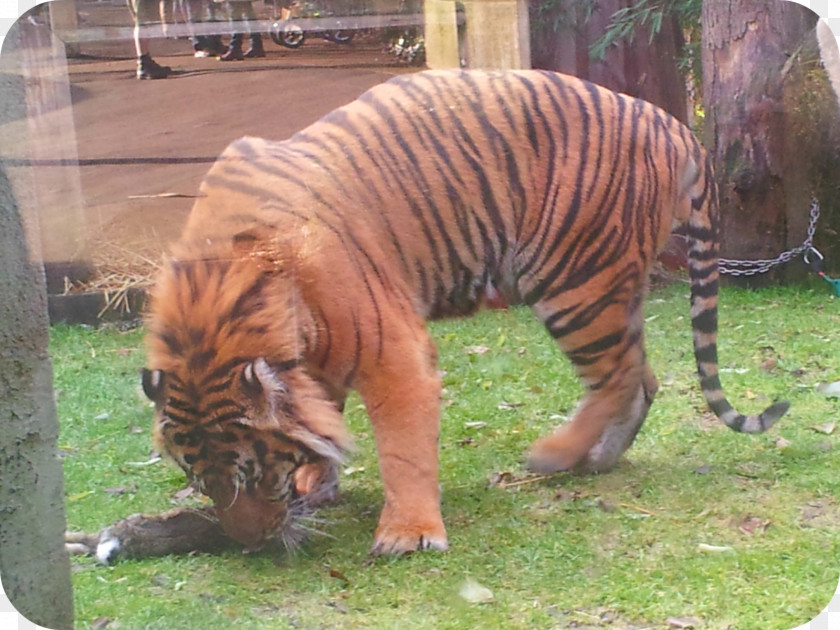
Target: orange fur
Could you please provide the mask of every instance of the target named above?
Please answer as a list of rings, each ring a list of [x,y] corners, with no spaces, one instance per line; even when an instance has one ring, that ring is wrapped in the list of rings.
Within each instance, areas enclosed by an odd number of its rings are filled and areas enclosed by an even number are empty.
[[[372,547],[376,553],[405,553],[417,549],[447,547],[437,472],[440,388],[435,349],[423,323],[430,318],[471,313],[487,300],[528,303],[572,361],[588,391],[571,421],[534,445],[529,465],[536,470],[608,471],[634,440],[658,388],[644,352],[642,304],[650,268],[674,224],[689,226],[695,348],[708,402],[727,424],[739,430],[763,430],[775,421],[781,406],[754,417],[741,416],[726,402],[717,379],[715,307],[717,294],[716,193],[703,150],[687,129],[656,107],[553,72],[430,72],[392,79],[282,143],[245,137],[229,146],[206,176],[183,237],[160,276],[148,322],[149,371],[143,385],[156,404],[156,440],[215,501],[220,521],[231,536],[251,546],[274,538],[296,543],[296,525],[312,506],[335,493],[336,467],[351,443],[339,415],[347,389],[358,389],[371,417],[386,498]]]

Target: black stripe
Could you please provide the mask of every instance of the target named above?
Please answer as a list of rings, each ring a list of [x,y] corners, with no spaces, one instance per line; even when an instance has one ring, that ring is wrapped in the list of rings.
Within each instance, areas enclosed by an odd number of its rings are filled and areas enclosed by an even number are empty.
[[[447,137],[448,131],[439,114],[440,108],[435,106],[434,101],[423,100],[424,116],[416,117],[403,112],[416,132],[416,138],[429,157],[435,160],[435,174],[442,182],[446,190],[446,197],[449,202],[448,208],[452,213],[473,260],[478,259],[469,225],[470,210],[469,204],[458,191],[467,188],[458,167],[445,143],[441,139]],[[429,94],[422,90],[414,90],[406,89],[410,93],[414,92],[428,99]],[[429,122],[434,123],[434,128],[430,127]],[[411,93],[412,100],[417,98]],[[415,86],[408,84],[407,88]]]
[[[703,281],[714,275],[718,274],[718,269],[717,265],[713,265],[706,267],[698,267],[689,263],[689,275],[692,287],[699,285],[700,281]]]
[[[692,327],[695,331],[707,334],[711,334],[717,332],[717,313],[715,308],[708,308],[692,318]]]
[[[195,413],[195,408],[193,404],[187,401],[182,400],[174,397],[170,397],[167,402],[166,407],[167,411],[174,409],[178,411],[186,412],[191,414]]]
[[[296,445],[296,442],[292,440],[289,436],[282,432],[278,430],[272,430],[271,434],[274,439],[284,443],[292,445]]]
[[[691,294],[693,298],[700,298],[707,299],[718,295],[718,280],[716,279],[706,284],[702,284],[696,283],[691,286]]]
[[[260,464],[264,464],[265,458],[269,451],[267,444],[262,440],[258,438],[253,444],[254,451]]]
[[[187,368],[192,371],[198,370],[208,365],[216,356],[216,351],[213,347],[205,350],[199,350],[189,353],[189,357],[187,361]]]
[[[533,83],[524,76],[520,74],[512,74],[512,80],[518,81],[520,88],[524,88],[528,93],[530,99],[526,101],[526,96],[519,90],[512,88],[512,92],[519,94],[519,111],[523,116],[527,132],[526,134],[532,151],[536,158],[540,158],[540,148],[536,122],[533,116],[540,114],[539,109],[535,104],[537,101],[537,94]]]
[[[522,267],[523,273],[533,267],[541,269],[553,253],[560,250],[560,245],[563,239],[571,232],[571,228],[577,220],[579,211],[582,204],[582,189],[584,176],[589,166],[587,159],[589,151],[589,135],[590,121],[585,102],[579,93],[573,93],[577,103],[582,138],[579,153],[580,161],[571,198],[564,210],[562,223],[555,227],[550,223],[544,228],[546,237],[550,231],[554,233],[554,237],[548,247],[540,247]],[[552,285],[563,270],[562,266],[557,264],[543,276],[523,298],[525,304],[532,305],[538,301],[548,288]]]
[[[553,338],[560,339],[578,331],[593,323],[597,318],[601,316],[605,309],[617,302],[615,287],[619,285],[613,284],[610,288],[596,299],[587,305],[578,305],[558,311],[545,320],[545,324]],[[579,311],[562,326],[555,326],[556,322],[565,317],[574,310]]]
[[[343,127],[337,128],[341,135],[337,135],[326,132],[323,140],[319,138],[311,140],[321,149],[327,151],[336,146],[343,146],[348,132],[352,135],[354,142],[358,143],[360,150],[347,157],[345,151],[338,162],[342,167],[346,161],[354,171],[357,182],[363,182],[363,185],[354,187],[354,193],[362,192],[375,196],[375,202],[364,205],[378,210],[378,218],[388,234],[404,269],[408,272],[408,263],[403,250],[392,225],[387,211],[392,200],[386,199],[380,191],[381,178],[371,179],[371,173],[380,173],[391,160],[385,161],[378,159],[381,153],[381,142],[372,148],[366,138],[366,134],[348,121]],[[355,181],[331,170],[335,184],[340,187],[341,193],[344,198],[350,198],[350,191],[342,184],[345,180],[350,182]],[[369,158],[372,162],[373,167],[363,168],[356,156]]]
[[[711,344],[706,346],[695,348],[694,352],[697,363],[706,363],[717,364],[717,349],[715,344]]]
[[[200,389],[204,389],[208,384],[221,378],[228,377],[233,370],[240,365],[253,361],[255,357],[235,356],[216,367],[208,374],[204,376],[197,385]]]
[[[190,466],[194,465],[200,458],[200,454],[183,453],[183,459],[184,463]]]
[[[603,336],[589,343],[568,352],[567,354],[574,364],[581,366],[590,365],[596,362],[605,352],[621,342],[624,336],[624,331],[616,331]]]
[[[224,443],[228,444],[235,443],[239,442],[240,438],[235,432],[228,430],[219,433],[215,433],[211,436],[213,440]]]
[[[690,223],[686,225],[685,230],[686,235],[690,238],[705,243],[714,243],[717,239],[717,231],[711,228],[693,225]]]
[[[164,373],[166,374],[167,384],[170,390],[177,393],[183,393],[185,390],[185,386],[180,381],[174,374]]]
[[[240,292],[227,314],[220,314],[220,319],[233,321],[235,322],[240,319],[244,319],[256,312],[260,311],[264,306],[262,298],[264,289],[269,282],[269,278],[268,274],[260,274],[252,283],[252,284]]]
[[[429,240],[436,249],[436,241],[441,240],[446,249],[448,261],[449,272],[452,279],[451,283],[464,266],[459,254],[459,249],[455,246],[448,227],[439,209],[430,198],[416,192],[433,188],[420,168],[413,174],[415,190],[408,192],[412,213],[420,219]],[[401,103],[396,103],[395,106],[402,111],[403,119],[407,120],[413,131],[413,135],[407,137],[405,133],[400,134],[401,141],[407,141],[405,152],[411,164],[416,164],[417,156],[410,147],[409,140],[422,137],[421,130]],[[414,199],[422,199],[426,201],[424,205],[433,220],[436,230],[432,230],[431,226],[425,221],[425,213],[421,212],[421,206]],[[394,120],[388,119],[396,134],[399,126]],[[439,254],[435,254],[435,259],[441,268]]]
[[[275,373],[280,373],[288,371],[297,367],[301,364],[302,360],[299,358],[293,358],[288,360],[280,361],[273,361],[268,365],[273,369]]]
[[[718,254],[716,248],[706,249],[700,249],[692,247],[689,251],[688,255],[691,262],[695,264],[711,262],[713,261],[717,262]]]
[[[166,346],[170,354],[178,356],[183,355],[184,348],[176,332],[168,327],[163,330],[156,333],[158,337]]]
[[[222,425],[231,421],[241,419],[245,414],[244,410],[234,403],[230,403],[235,407],[228,411],[221,413],[215,410],[213,412],[213,418],[207,422],[203,423],[205,427],[210,427]]]
[[[378,143],[376,153],[384,153],[384,159],[378,162],[379,170],[389,174],[383,180],[398,189],[397,198],[410,204],[410,215],[420,222],[425,242],[436,265],[441,265],[441,258],[436,239],[425,217],[417,205],[416,191],[428,186],[420,169],[413,166],[417,159],[407,138],[403,137],[403,128],[392,115],[386,113],[383,105],[377,109],[378,118],[370,123],[368,129]],[[391,149],[395,140],[400,143],[401,154],[397,154]],[[386,124],[390,133],[383,133],[380,129],[382,121]],[[402,110],[401,119],[412,119],[410,114]],[[410,161],[406,162],[402,153],[409,156]],[[402,109],[398,104],[393,105]],[[410,182],[413,186],[409,187]]]
[[[597,148],[596,153],[596,161],[593,170],[593,176],[592,181],[585,195],[586,201],[590,200],[602,177],[601,167],[601,163],[604,153],[603,148],[605,127],[601,102],[601,94],[599,88],[594,84],[585,81],[583,84],[588,96],[588,100],[594,111],[594,127],[598,135],[597,139],[594,144]]]
[[[362,335],[357,316],[355,311],[352,311],[352,315],[354,334],[355,348],[353,356],[353,364],[345,380],[345,386],[350,386],[353,382],[361,362],[362,342]]]
[[[558,164],[557,168],[550,169],[550,176],[545,178],[544,187],[541,197],[540,212],[540,219],[549,225],[553,222],[553,218],[556,208],[556,201],[560,188],[554,178],[561,170],[559,162],[567,157],[569,128],[564,115],[566,107],[557,100],[562,97],[565,101],[566,90],[562,83],[554,86],[556,91],[551,92],[549,84],[541,85],[543,91],[534,93],[534,107],[540,122],[541,137],[548,142],[548,153],[545,159],[548,165]],[[552,125],[558,126],[562,145],[562,150],[559,158],[555,129]],[[530,270],[530,266],[537,262],[535,257],[521,268],[520,274],[524,275]],[[539,236],[539,242],[535,250],[537,252],[541,249],[547,236],[546,229]],[[530,242],[537,234],[523,235],[524,242]],[[546,114],[550,106],[554,117],[550,120]],[[535,227],[539,232],[539,222]],[[548,216],[543,216],[547,210]]]
[[[190,415],[188,416],[177,413],[173,413],[171,409],[167,408],[165,412],[166,419],[172,421],[173,424],[182,425],[191,425],[195,423],[195,418]]]
[[[298,456],[296,452],[290,452],[277,450],[273,450],[271,454],[273,458],[274,462],[284,462],[297,463],[298,459]]]

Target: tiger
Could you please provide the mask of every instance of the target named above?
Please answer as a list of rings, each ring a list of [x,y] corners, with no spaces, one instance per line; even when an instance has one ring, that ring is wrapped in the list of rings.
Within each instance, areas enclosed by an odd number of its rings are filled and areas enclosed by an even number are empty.
[[[370,417],[385,497],[373,538],[372,553],[399,555],[426,549],[447,550],[438,472],[441,385],[435,346],[426,321],[471,314],[491,296],[530,307],[574,367],[585,391],[571,419],[531,445],[526,466],[535,473],[602,473],[611,470],[639,432],[659,386],[645,353],[643,303],[656,257],[675,228],[688,237],[693,345],[702,392],[710,408],[726,426],[745,434],[766,431],[788,410],[788,402],[776,402],[756,416],[737,412],[723,393],[717,364],[718,196],[711,160],[688,128],[657,106],[574,77],[547,71],[429,70],[390,78],[281,142],[246,136],[231,143],[207,172],[183,231],[157,278],[146,320],[147,366],[142,387],[155,406],[154,441],[212,502],[226,535],[253,549],[275,540],[292,545],[303,539],[317,505],[336,497],[338,469],[354,445],[341,414],[347,392],[357,391]]]

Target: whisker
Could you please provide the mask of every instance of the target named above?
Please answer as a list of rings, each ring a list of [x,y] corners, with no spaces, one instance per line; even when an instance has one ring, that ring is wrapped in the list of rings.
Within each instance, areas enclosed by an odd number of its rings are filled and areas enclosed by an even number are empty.
[[[297,523],[293,528],[299,531],[322,536],[328,538],[335,540],[338,539],[334,535],[316,528],[310,527]]]
[[[210,522],[214,523],[218,523],[219,519],[213,514],[208,512],[207,510],[195,509],[190,508],[189,511],[194,514],[198,515]]]
[[[314,516],[302,515],[297,519],[308,523],[316,523],[319,525],[335,525],[335,521],[329,519],[323,518],[318,518]]]
[[[280,541],[283,546],[288,554],[292,555],[296,555],[300,549],[302,540],[298,538],[293,538],[287,535],[282,535]]]
[[[231,509],[236,502],[238,498],[239,492],[241,485],[241,480],[239,476],[234,477],[234,494],[233,498],[230,503],[225,509],[225,511]]]

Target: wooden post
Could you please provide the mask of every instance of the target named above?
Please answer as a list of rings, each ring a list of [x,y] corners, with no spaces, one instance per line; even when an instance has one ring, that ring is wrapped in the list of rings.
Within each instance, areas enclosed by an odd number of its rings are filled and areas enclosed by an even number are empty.
[[[528,7],[526,0],[463,0],[465,16],[465,35],[466,63],[469,68],[486,69],[522,69],[531,67],[531,60]]]
[[[457,68],[461,66],[456,4],[455,0],[425,0],[424,5],[425,28],[424,34],[426,49],[426,63],[429,68],[436,69]]]

